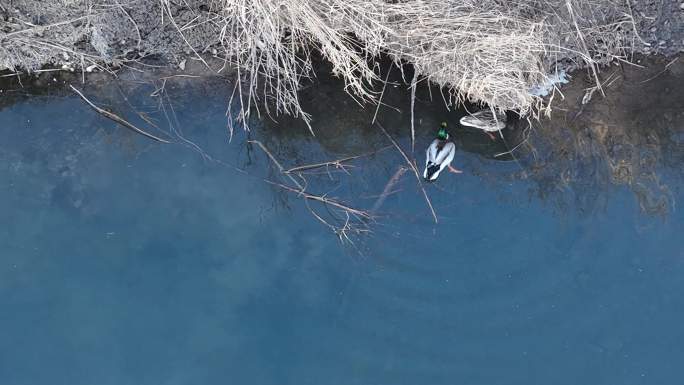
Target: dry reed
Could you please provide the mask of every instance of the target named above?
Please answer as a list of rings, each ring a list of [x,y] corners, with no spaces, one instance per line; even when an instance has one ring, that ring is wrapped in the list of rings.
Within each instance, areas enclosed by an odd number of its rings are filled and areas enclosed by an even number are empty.
[[[596,73],[597,65],[624,56],[627,51],[624,43],[632,31],[632,21],[624,4],[610,1],[595,3],[586,0],[524,1],[514,3],[500,0],[319,0],[297,1],[269,0],[221,0],[212,2],[214,12],[221,14],[223,26],[221,36],[229,60],[242,70],[245,93],[239,95],[243,113],[248,115],[254,105],[275,105],[277,113],[289,113],[309,119],[299,105],[297,92],[303,80],[313,75],[312,57],[317,49],[332,65],[334,74],[342,77],[350,94],[362,100],[373,99],[376,95],[371,85],[377,78],[377,59],[380,54],[389,55],[397,64],[411,63],[415,70],[413,83],[426,80],[451,90],[449,102],[470,101],[483,102],[500,109],[516,110],[525,115],[542,100],[530,94],[529,89],[544,81],[555,60],[563,58],[578,61],[577,65],[591,68]]]
[[[125,58],[112,56],[119,41],[109,41],[119,32],[106,29],[114,25],[120,26],[137,48],[158,49],[150,37],[175,33],[160,50],[184,48],[202,61],[201,53],[218,42],[227,66],[237,69],[239,83],[232,101],[239,102],[242,120],[246,123],[249,112],[298,115],[308,122],[310,117],[300,107],[298,91],[304,82],[314,76],[314,58],[320,55],[331,64],[333,74],[344,79],[346,90],[360,102],[377,100],[376,82],[380,82],[378,64],[379,55],[387,55],[402,68],[408,63],[416,70],[411,84],[433,83],[449,90],[448,104],[468,100],[526,114],[541,103],[541,99],[530,94],[529,89],[543,82],[558,61],[570,62],[570,67],[588,67],[593,71],[595,80],[599,65],[615,58],[624,59],[639,35],[635,32],[629,2],[614,0],[525,0],[514,2],[501,0],[136,0],[129,2],[114,0],[68,1],[66,16],[41,26],[10,24],[8,33],[0,32],[0,67],[15,68],[23,62],[39,62],[48,56],[58,57],[60,53],[76,57],[88,65]],[[175,19],[183,8],[194,16],[191,21]],[[150,24],[150,12],[159,15],[151,18],[161,22],[159,27]],[[90,47],[77,44],[89,38]],[[72,59],[70,65],[77,66],[77,60]]]

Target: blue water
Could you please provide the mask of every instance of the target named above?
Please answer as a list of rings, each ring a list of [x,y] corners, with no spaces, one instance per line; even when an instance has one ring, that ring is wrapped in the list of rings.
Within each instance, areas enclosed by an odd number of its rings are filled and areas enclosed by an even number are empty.
[[[353,244],[340,242],[335,234],[314,218],[298,196],[264,182],[263,178],[287,183],[259,149],[245,144],[248,139],[262,140],[287,167],[359,153],[390,144],[382,134],[344,121],[327,120],[365,136],[355,139],[329,133],[312,138],[305,130],[254,118],[250,133],[238,131],[230,144],[227,139],[224,94],[214,95],[206,89],[170,88],[173,112],[166,103],[168,121],[149,97],[150,88],[128,86],[131,104],[151,114],[173,145],[155,144],[101,117],[68,92],[20,98],[0,110],[0,379],[1,385],[160,384],[394,384],[556,384],[678,384],[684,376],[684,244],[681,235],[684,216],[678,206],[684,185],[675,165],[664,163],[657,169],[671,192],[671,206],[666,215],[644,214],[632,189],[612,184],[591,193],[600,204],[588,206],[573,197],[588,193],[577,187],[541,193],[543,180],[517,177],[526,162],[497,162],[474,152],[459,152],[454,162],[466,172],[462,176],[444,175],[437,184],[426,186],[440,221],[434,224],[413,176],[406,173],[368,227],[371,233],[352,236]],[[349,175],[337,173],[310,176],[310,191],[327,193],[357,207],[370,208],[403,160],[392,148],[354,162]],[[107,84],[102,90],[86,89],[103,102],[123,99]],[[392,128],[403,147],[410,148],[408,132]],[[418,132],[418,148],[430,141],[430,130]],[[118,105],[128,118],[144,124],[133,112]]]

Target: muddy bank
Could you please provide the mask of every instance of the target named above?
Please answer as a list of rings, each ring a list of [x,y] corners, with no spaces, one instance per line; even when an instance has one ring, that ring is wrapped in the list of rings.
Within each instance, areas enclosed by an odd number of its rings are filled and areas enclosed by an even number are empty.
[[[662,1],[630,1],[631,6],[633,7],[635,24],[640,37],[640,44],[637,44],[638,51],[647,54],[662,54],[668,56],[684,52],[684,1],[678,0],[664,0]]]
[[[14,70],[34,70],[47,66],[79,69],[85,67],[100,69],[107,67],[118,67],[134,60],[158,60],[171,64],[179,64],[195,50],[205,52],[218,42],[220,31],[216,25],[208,23],[192,24],[202,16],[206,19],[207,9],[201,2],[193,1],[192,6],[176,5],[169,9],[176,24],[166,14],[161,1],[143,0],[123,4],[118,2],[90,2],[75,0],[47,2],[27,0],[0,1],[0,40],[2,44],[0,51],[0,66]],[[178,31],[184,27],[190,31],[181,35]]]
[[[362,56],[349,62],[349,55],[356,55],[354,43],[300,36],[298,53],[291,57],[283,55],[279,33],[289,34],[287,25],[278,27],[275,37],[248,30],[236,34],[233,27],[249,22],[234,22],[236,2],[138,0],[133,2],[67,0],[48,3],[34,0],[0,1],[0,69],[35,71],[47,67],[75,71],[109,71],[134,64],[142,64],[148,67],[171,66],[182,70],[198,61],[210,71],[222,72],[237,65],[268,76],[262,84],[253,77],[248,80],[247,92],[254,101],[263,100],[263,89],[274,88],[269,94],[276,111],[306,117],[306,111],[300,108],[296,94],[304,79],[313,75],[313,63],[307,48],[303,49],[301,43],[311,41],[333,65],[331,71],[345,79],[344,87],[357,95],[371,95],[365,82],[378,83],[376,63],[367,67]],[[373,58],[380,52],[388,53],[394,59],[412,62],[420,77],[450,89],[454,99],[484,102],[503,108],[526,111],[539,100],[527,92],[552,71],[582,68],[590,62],[605,64],[618,57],[631,61],[635,53],[671,56],[684,50],[684,4],[679,0],[658,2],[639,0],[628,4],[605,2],[597,4],[582,1],[537,3],[533,1],[507,6],[498,3],[458,2],[445,4],[453,11],[454,20],[464,23],[465,27],[441,28],[452,25],[445,19],[434,19],[436,35],[430,38],[431,29],[421,30],[418,36],[406,36],[412,43],[398,48],[399,42],[390,39],[382,43],[373,42],[385,35],[376,31],[348,30],[339,25],[347,19],[322,20],[333,31],[357,33],[359,41]],[[372,2],[354,4],[379,8],[402,16],[404,2]],[[478,14],[476,27],[466,27],[472,23],[463,17],[461,8]],[[294,3],[283,6],[288,13],[315,10],[300,10]],[[426,17],[439,17],[433,8],[424,9]],[[309,33],[305,23],[292,38]],[[502,21],[487,12],[491,9],[506,17]],[[272,20],[253,20],[252,29]],[[392,25],[396,30],[411,29],[409,24]],[[293,67],[283,62],[291,59],[301,63]],[[447,40],[458,33],[478,38],[459,37]],[[303,21],[293,17],[284,23]],[[351,46],[330,49],[338,44]],[[414,52],[415,47],[421,47],[422,53]],[[253,7],[248,1],[242,6]]]
[[[211,18],[216,15],[205,1],[187,1],[176,3],[170,2],[166,10],[164,1],[152,0],[139,0],[123,3],[102,1],[90,2],[71,0],[48,2],[33,0],[2,0],[0,6],[0,69],[16,69],[34,70],[46,66],[68,66],[79,68],[83,64],[101,63],[119,65],[129,60],[152,57],[162,58],[170,64],[179,64],[196,53],[219,54],[222,23]],[[684,2],[677,0],[654,1],[646,0],[629,1],[637,35],[634,53],[658,54],[669,56],[684,51]]]

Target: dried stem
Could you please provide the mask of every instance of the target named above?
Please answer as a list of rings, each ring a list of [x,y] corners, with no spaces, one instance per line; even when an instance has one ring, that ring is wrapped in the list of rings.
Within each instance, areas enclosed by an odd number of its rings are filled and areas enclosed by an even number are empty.
[[[285,170],[281,164],[262,142],[255,140],[249,142],[257,145],[269,158],[276,166],[281,174],[287,177],[297,188],[292,187],[285,184],[266,179],[264,179],[265,182],[278,187],[289,192],[296,193],[298,197],[303,198],[309,210],[316,219],[334,231],[341,241],[352,241],[349,237],[349,231],[358,234],[369,231],[365,227],[368,221],[372,220],[372,216],[366,211],[354,208],[338,200],[326,196],[327,194],[321,195],[313,194],[306,191],[308,183],[300,171],[321,167],[328,165],[342,165],[342,162],[358,158],[367,155],[361,155],[317,164],[301,166]],[[331,207],[342,212],[346,218],[341,226],[336,226],[325,219],[308,204],[308,201],[319,202],[327,207]],[[302,184],[293,177],[297,176],[302,179]],[[352,223],[352,217],[356,219]]]
[[[158,137],[143,130],[135,126],[124,119],[113,113],[105,110],[99,107],[93,103],[83,95],[83,93],[71,85],[70,84],[71,89],[80,96],[80,98],[88,104],[92,108],[97,112],[102,115],[111,120],[133,131],[151,139],[164,143],[170,143],[169,141]]]
[[[415,151],[415,136],[414,115],[415,99],[416,89],[418,77],[418,73],[417,68],[414,72],[413,78],[411,82],[411,108],[410,106],[411,111],[410,116],[411,114],[411,152],[414,153]]]
[[[374,124],[376,120],[380,107],[382,104],[382,98],[384,94],[388,81],[392,68],[392,67],[391,63],[388,69],[387,74],[383,83],[383,87],[378,101],[377,104],[371,124]]]
[[[279,187],[287,191],[295,193],[306,199],[316,201],[338,208],[355,215],[355,216],[366,219],[371,219],[371,215],[365,211],[356,209],[342,203],[336,200],[322,196],[315,195],[299,190],[293,188],[284,184],[268,180],[265,179],[265,182]]]
[[[427,193],[422,184],[421,178],[419,173],[414,163],[410,161],[409,157],[407,155],[398,144],[394,139],[385,129],[378,121],[377,125],[388,138],[400,153],[413,172],[427,204],[430,210],[432,216],[435,223],[439,223],[438,222],[437,216],[430,199]]]
[[[337,168],[341,168],[348,167],[347,165],[343,165],[342,163],[361,158],[369,156],[374,155],[389,148],[391,146],[387,146],[375,151],[364,154],[342,158],[330,161],[323,162],[305,165],[294,167],[287,170],[281,171],[286,174],[304,171],[318,168],[323,167],[333,166]]]
[[[252,143],[258,145],[267,155],[272,162],[277,166],[280,173],[287,176],[302,192],[305,188],[293,177],[286,172],[282,166],[269,150],[266,147],[263,143],[257,140],[251,140],[247,143]]]

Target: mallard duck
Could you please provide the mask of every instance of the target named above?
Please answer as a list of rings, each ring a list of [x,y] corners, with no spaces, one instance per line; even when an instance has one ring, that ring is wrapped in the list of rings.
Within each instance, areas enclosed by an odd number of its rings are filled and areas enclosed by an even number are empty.
[[[447,124],[443,122],[438,132],[436,140],[434,139],[426,151],[426,163],[423,177],[428,181],[435,181],[443,169],[448,168],[449,172],[460,173],[462,172],[454,168],[450,164],[454,157],[456,148],[454,143],[449,139],[449,135],[446,130]]]
[[[460,125],[477,128],[484,131],[493,141],[497,138],[491,133],[497,132],[506,127],[507,118],[505,114],[497,113],[495,114],[491,109],[481,110],[465,116],[460,119]]]

